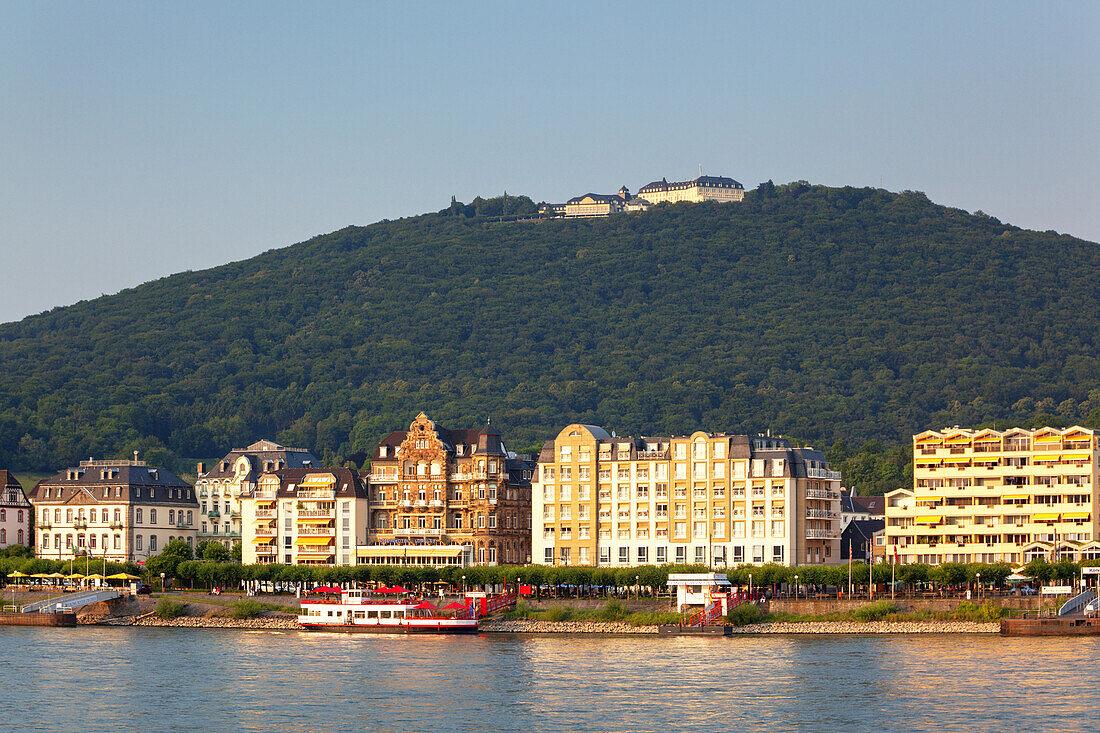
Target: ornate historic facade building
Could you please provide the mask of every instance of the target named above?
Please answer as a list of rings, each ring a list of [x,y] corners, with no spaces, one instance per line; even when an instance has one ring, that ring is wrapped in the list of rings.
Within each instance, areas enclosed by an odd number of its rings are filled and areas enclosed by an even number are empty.
[[[459,564],[523,564],[530,560],[531,480],[534,464],[507,451],[499,433],[488,424],[482,429],[450,431],[438,426],[422,412],[413,420],[408,430],[394,431],[380,443],[371,461],[370,484],[371,488],[368,544],[357,549],[358,563]]]

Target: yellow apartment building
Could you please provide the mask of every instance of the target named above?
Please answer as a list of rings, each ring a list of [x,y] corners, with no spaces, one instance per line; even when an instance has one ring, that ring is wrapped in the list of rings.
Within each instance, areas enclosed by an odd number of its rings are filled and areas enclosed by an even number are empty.
[[[840,474],[831,470],[822,453],[809,448],[794,448],[785,438],[702,432],[676,437],[617,437],[599,426],[571,424],[543,447],[532,483],[532,561],[551,565],[626,566],[643,564],[698,563],[721,567],[747,563],[830,564],[840,561]]]
[[[245,490],[241,495],[242,543],[242,562],[246,564],[355,565],[355,548],[366,541],[368,502],[368,486],[358,471],[345,468],[285,468],[260,475],[253,488]]]
[[[1063,429],[1045,427],[1040,429],[974,430],[955,428],[921,433],[913,437],[914,487],[899,489],[886,494],[886,550],[904,563],[981,562],[1007,562],[1021,565],[1035,558],[1084,560],[1100,558],[1095,511],[1098,449],[1096,431],[1076,426]]]

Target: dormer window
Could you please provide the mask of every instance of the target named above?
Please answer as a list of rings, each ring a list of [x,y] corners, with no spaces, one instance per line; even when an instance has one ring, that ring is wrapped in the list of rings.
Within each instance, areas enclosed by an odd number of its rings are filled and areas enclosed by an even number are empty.
[[[382,445],[379,450],[379,456],[385,458],[388,454],[388,446]]]

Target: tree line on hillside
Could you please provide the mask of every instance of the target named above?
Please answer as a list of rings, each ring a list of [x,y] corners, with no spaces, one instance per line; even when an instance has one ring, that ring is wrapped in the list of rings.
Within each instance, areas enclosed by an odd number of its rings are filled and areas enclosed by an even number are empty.
[[[508,195],[406,219],[344,229],[240,262],[172,277],[0,326],[0,465],[16,470],[50,473],[86,457],[124,457],[139,449],[147,461],[182,473],[262,437],[314,450],[327,465],[359,464],[385,434],[405,427],[421,409],[447,428],[478,427],[491,415],[512,450],[535,452],[569,422],[597,423],[622,435],[686,434],[697,429],[754,433],[769,429],[823,449],[859,493],[877,493],[911,483],[909,438],[916,432],[945,425],[1100,426],[1100,285],[1091,274],[1100,268],[1100,247],[1068,236],[1022,230],[987,216],[936,205],[919,193],[797,184],[751,190],[741,204],[675,204],[602,219],[500,222],[535,207],[528,197]]]

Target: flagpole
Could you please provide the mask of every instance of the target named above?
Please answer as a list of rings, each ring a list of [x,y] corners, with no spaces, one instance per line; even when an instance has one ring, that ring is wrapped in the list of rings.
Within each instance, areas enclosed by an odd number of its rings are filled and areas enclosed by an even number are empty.
[[[849,547],[848,569],[849,591],[849,598],[851,598],[853,593],[852,566],[852,558],[853,546],[852,541],[850,538]]]

